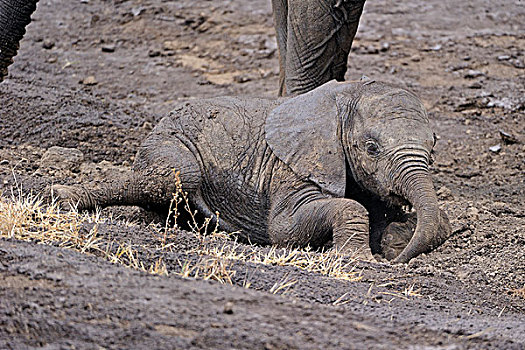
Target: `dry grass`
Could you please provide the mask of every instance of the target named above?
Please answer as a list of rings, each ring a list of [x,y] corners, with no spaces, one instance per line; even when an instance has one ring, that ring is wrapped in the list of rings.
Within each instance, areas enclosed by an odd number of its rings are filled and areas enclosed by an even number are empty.
[[[356,261],[334,250],[321,253],[313,252],[309,249],[304,250],[299,248],[280,248],[272,247],[266,252],[261,252],[248,246],[244,246],[236,242],[227,242],[220,246],[204,244],[195,252],[200,255],[207,255],[219,259],[233,260],[266,265],[289,266],[316,273],[332,278],[350,281],[358,281],[361,277],[360,272],[356,270]]]
[[[113,263],[119,264],[135,269],[163,275],[168,273],[160,260],[148,268],[139,259],[138,254],[131,244],[123,244],[108,240],[98,235],[99,224],[104,222],[99,213],[89,214],[81,214],[74,210],[63,211],[56,203],[45,204],[41,198],[29,195],[22,195],[20,190],[17,195],[13,193],[10,199],[0,196],[0,238],[9,238],[29,242],[35,242],[74,250],[83,253],[93,254],[104,258]],[[87,227],[91,227],[88,232]]]

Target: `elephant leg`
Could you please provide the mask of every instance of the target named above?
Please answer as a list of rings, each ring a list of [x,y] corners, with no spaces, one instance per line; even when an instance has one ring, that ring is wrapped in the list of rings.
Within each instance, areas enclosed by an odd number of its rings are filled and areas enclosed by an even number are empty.
[[[102,208],[114,205],[136,205],[149,209],[168,208],[170,203],[177,188],[177,175],[182,183],[182,189],[190,198],[196,192],[201,180],[201,172],[197,161],[192,152],[176,139],[174,141],[156,142],[156,138],[150,136],[144,143],[140,151],[138,152],[134,170],[114,181],[94,182],[83,185],[68,186],[58,185],[51,186],[52,194],[61,204],[68,204],[80,210],[92,210],[98,207]]]
[[[279,92],[283,95],[297,95],[311,90],[333,79],[342,81],[346,72],[348,55],[359,23],[365,1],[361,0],[344,1],[339,0],[279,0],[272,0],[276,30],[280,53],[281,76]]]
[[[31,15],[35,10],[37,1],[35,0],[0,0],[0,83],[6,75],[7,77],[7,67],[13,62],[13,58],[16,54],[19,47],[19,43],[25,33],[25,27],[30,23]]]
[[[288,0],[272,0],[272,4],[274,21],[276,30],[276,35],[279,52],[279,63],[280,67],[279,74],[279,96],[286,96],[285,85],[285,67],[287,47],[286,48],[287,38],[287,26],[288,4]]]
[[[335,247],[342,252],[365,260],[374,261],[369,244],[369,224],[368,213],[364,207],[354,200],[342,198],[323,198],[309,201],[298,207],[292,205],[287,209],[278,205],[271,211],[280,213],[272,218],[269,224],[269,234],[274,243],[279,245],[322,246],[332,238]]]
[[[381,248],[383,256],[388,260],[392,260],[400,254],[408,244],[412,238],[417,225],[417,217],[416,213],[409,213],[402,218],[400,222],[391,222],[386,228],[381,240]],[[432,243],[432,249],[440,245],[450,236],[451,228],[447,215],[444,211],[440,210],[440,219],[437,233]]]

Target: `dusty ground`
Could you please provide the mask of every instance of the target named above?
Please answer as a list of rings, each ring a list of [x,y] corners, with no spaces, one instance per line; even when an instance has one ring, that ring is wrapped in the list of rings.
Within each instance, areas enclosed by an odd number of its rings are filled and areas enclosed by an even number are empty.
[[[123,215],[123,219],[138,222],[130,226],[117,219],[97,226],[100,237],[132,245],[141,261],[149,265],[162,258],[169,276],[155,276],[108,262],[98,254],[85,255],[68,249],[7,239],[0,240],[0,348],[235,348],[260,349],[357,348],[452,349],[472,348],[523,349],[525,345],[525,96],[525,10],[522,1],[506,0],[495,6],[489,1],[396,1],[374,0],[368,3],[350,56],[348,79],[366,76],[403,85],[423,97],[439,138],[433,171],[436,187],[453,224],[454,236],[435,252],[415,259],[407,265],[356,263],[360,281],[346,281],[292,267],[234,261],[226,262],[233,286],[214,282],[180,278],[176,272],[181,270],[180,262],[194,262],[203,258],[189,251],[204,244],[197,237],[183,231],[169,239],[170,249],[160,250],[148,214],[135,208],[104,211],[103,215]],[[177,1],[143,0],[87,1],[41,0],[7,81],[0,85],[0,191],[8,198],[14,185],[36,192],[50,183],[73,183],[117,174],[132,163],[135,150],[150,129],[179,99],[232,94],[274,97],[277,92],[277,55],[269,1]],[[63,155],[41,158],[51,146],[74,148]],[[232,246],[231,240],[206,240],[206,246]],[[236,246],[264,254],[269,248]]]

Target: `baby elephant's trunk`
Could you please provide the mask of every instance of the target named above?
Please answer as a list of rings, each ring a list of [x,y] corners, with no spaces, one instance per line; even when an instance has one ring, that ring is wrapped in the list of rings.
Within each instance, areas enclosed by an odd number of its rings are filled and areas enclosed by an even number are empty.
[[[405,196],[415,209],[417,214],[417,226],[414,234],[408,245],[404,249],[399,256],[395,258],[394,262],[399,263],[405,263],[420,254],[434,249],[437,242],[436,238],[439,225],[439,209],[437,199],[429,173],[422,173],[414,176],[410,181]]]
[[[440,212],[436,195],[428,169],[429,155],[426,150],[416,146],[411,146],[398,152],[395,156],[392,170],[394,191],[408,200],[416,210],[417,216],[417,226],[414,235],[408,244],[400,254],[394,260],[394,262],[401,263],[407,262],[412,258],[422,253],[429,251],[439,244],[437,238]]]

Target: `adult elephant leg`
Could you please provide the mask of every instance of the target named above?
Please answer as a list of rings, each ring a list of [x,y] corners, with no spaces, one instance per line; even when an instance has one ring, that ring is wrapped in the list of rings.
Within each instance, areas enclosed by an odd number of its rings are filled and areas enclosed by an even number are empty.
[[[19,47],[19,43],[25,33],[25,28],[30,22],[31,18],[31,14],[35,11],[37,0],[0,0],[0,83],[6,75],[7,77],[7,67],[13,62],[13,58],[16,54]]]
[[[311,90],[333,79],[340,81],[344,80],[347,64],[348,55],[357,29],[364,5],[365,0],[288,0],[285,7],[283,1],[273,0],[274,15],[280,53],[281,66],[285,73],[281,72],[280,87],[280,95],[297,95]],[[283,19],[282,11],[286,11],[286,20]]]
[[[279,63],[280,67],[279,76],[279,96],[283,96],[286,94],[284,81],[285,79],[285,70],[286,54],[287,50],[286,46],[287,40],[287,26],[288,4],[288,0],[272,0],[272,4],[274,21],[276,32],[277,42],[279,50]]]

